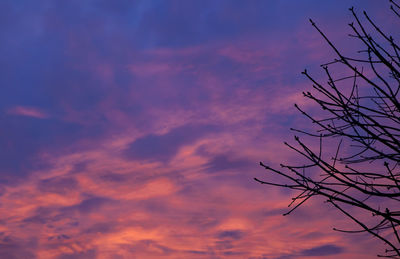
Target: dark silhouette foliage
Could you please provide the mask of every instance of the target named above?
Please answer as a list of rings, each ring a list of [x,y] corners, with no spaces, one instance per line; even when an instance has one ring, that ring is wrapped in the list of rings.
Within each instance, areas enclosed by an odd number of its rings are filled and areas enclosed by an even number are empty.
[[[351,57],[343,54],[319,27],[310,19],[312,25],[334,51],[336,58],[322,67],[327,79],[327,83],[321,83],[306,71],[302,73],[313,83],[313,92],[303,92],[304,97],[316,103],[319,108],[319,112],[307,111],[295,105],[302,115],[308,118],[315,130],[290,129],[302,136],[294,136],[296,145],[284,144],[302,156],[306,164],[294,165],[281,164],[279,169],[260,163],[266,170],[281,179],[262,180],[255,178],[258,183],[292,189],[297,193],[288,207],[292,207],[285,215],[289,214],[312,197],[322,197],[330,204],[353,222],[356,229],[348,230],[334,229],[341,232],[354,233],[366,232],[387,244],[387,249],[379,256],[383,257],[400,258],[400,239],[399,235],[400,213],[400,110],[400,47],[393,37],[386,32],[365,12],[361,15],[357,14],[354,9],[350,9],[355,21],[349,24],[352,32],[349,36],[359,41],[363,47]],[[400,19],[400,5],[391,0],[390,12],[396,19]],[[311,137],[316,140],[307,145],[303,138]]]

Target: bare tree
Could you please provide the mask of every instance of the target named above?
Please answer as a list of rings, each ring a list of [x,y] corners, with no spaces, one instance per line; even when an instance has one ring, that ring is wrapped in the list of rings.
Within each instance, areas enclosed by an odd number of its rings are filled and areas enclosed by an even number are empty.
[[[366,232],[384,242],[388,247],[380,257],[400,258],[400,239],[399,235],[400,215],[400,101],[399,97],[400,85],[400,48],[393,38],[372,20],[365,11],[360,16],[350,7],[355,22],[349,24],[352,32],[349,36],[359,41],[363,47],[351,57],[343,54],[318,26],[310,19],[312,25],[334,51],[336,58],[329,63],[321,65],[327,79],[327,83],[320,83],[306,71],[302,73],[313,83],[313,92],[303,92],[304,96],[317,104],[320,109],[318,113],[310,112],[295,105],[300,112],[311,121],[315,130],[290,129],[305,137],[314,137],[314,141],[310,145],[295,135],[296,145],[284,144],[302,156],[306,164],[292,165],[281,164],[279,169],[260,163],[267,171],[279,176],[281,180],[262,180],[255,178],[259,183],[291,189],[297,191],[290,204],[291,209],[285,215],[289,214],[312,197],[317,196],[325,198],[327,202],[354,222],[356,230],[334,230],[351,233]],[[395,19],[400,19],[400,5],[392,0],[390,10]],[[318,148],[311,148],[312,144]]]

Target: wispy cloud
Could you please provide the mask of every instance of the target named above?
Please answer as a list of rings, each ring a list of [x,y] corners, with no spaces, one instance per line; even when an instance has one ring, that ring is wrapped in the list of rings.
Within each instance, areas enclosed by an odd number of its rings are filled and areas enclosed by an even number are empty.
[[[49,115],[45,112],[38,108],[26,106],[16,106],[12,108],[7,110],[7,113],[11,115],[23,116],[36,118],[39,119],[44,119],[49,118]]]

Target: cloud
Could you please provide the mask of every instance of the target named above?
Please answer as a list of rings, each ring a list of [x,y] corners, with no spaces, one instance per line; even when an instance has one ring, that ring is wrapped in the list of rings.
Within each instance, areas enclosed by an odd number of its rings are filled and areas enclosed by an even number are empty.
[[[68,253],[64,253],[58,256],[57,255],[57,259],[83,259],[92,258],[96,258],[98,253],[97,252],[95,249],[91,249],[86,251],[80,252]]]
[[[21,258],[31,258],[33,259],[38,258],[36,254],[37,242],[33,237],[31,240],[25,240],[12,236],[7,236],[3,234],[5,233],[0,233],[0,258],[18,259]]]
[[[4,127],[0,135],[0,145],[6,148],[0,149],[0,157],[2,158],[0,164],[0,179],[11,181],[15,181],[19,177],[28,175],[33,171],[46,168],[48,165],[48,161],[41,159],[42,153],[60,151],[60,146],[66,147],[78,139],[84,134],[81,130],[82,128],[75,124],[67,123],[52,118],[44,119],[38,119],[30,117],[20,116],[1,116],[0,123],[8,127]]]
[[[227,170],[242,170],[249,167],[254,166],[254,162],[253,161],[249,161],[245,159],[241,159],[233,158],[227,154],[225,155],[217,155],[211,158],[211,160],[205,165],[207,172],[212,173],[216,173]]]
[[[136,253],[134,252],[144,253],[148,255],[149,256],[165,256],[174,253],[174,249],[172,249],[166,246],[160,244],[156,241],[152,240],[142,240],[132,245],[130,249],[134,255]]]
[[[62,194],[67,195],[72,191],[78,187],[78,183],[75,178],[69,177],[52,177],[54,178],[45,179],[40,181],[38,185],[38,189],[43,192],[48,192]]]
[[[347,258],[350,253],[373,254],[377,246],[366,246],[371,250],[359,252],[365,243],[350,243],[340,234],[332,233],[330,226],[338,221],[338,217],[321,209],[320,204],[310,202],[288,217],[282,217],[292,193],[258,185],[252,180],[255,175],[266,173],[257,165],[261,158],[276,164],[284,160],[296,159],[281,144],[281,138],[288,138],[286,128],[301,125],[290,108],[294,101],[306,105],[297,93],[307,86],[296,73],[308,62],[318,62],[325,52],[303,28],[298,33],[298,24],[305,11],[316,10],[307,3],[256,1],[251,3],[236,1],[154,1],[43,1],[33,4],[5,1],[0,3],[1,22],[0,44],[2,75],[0,82],[5,93],[0,96],[0,108],[8,114],[1,116],[0,151],[0,210],[0,258],[133,258],[268,258],[337,255]]]
[[[45,119],[49,117],[49,115],[43,111],[37,108],[33,107],[20,106],[16,106],[8,110],[7,113],[12,115],[16,115],[30,117],[40,119]]]
[[[228,239],[237,240],[242,238],[244,234],[243,231],[239,230],[228,230],[224,231],[221,232],[216,236],[220,239]]]
[[[107,203],[112,201],[108,198],[98,197],[92,197],[84,200],[78,204],[70,208],[75,209],[75,208],[81,213],[92,213],[98,211]]]
[[[300,254],[304,256],[325,256],[341,254],[346,250],[344,248],[336,245],[328,244],[327,245],[323,245],[315,247],[308,249],[303,250]]]
[[[132,143],[129,146],[124,153],[128,158],[136,160],[147,160],[167,162],[175,156],[181,147],[191,144],[200,138],[208,134],[216,132],[217,128],[215,125],[185,125],[170,130],[169,132],[162,134],[150,134],[137,139]]]

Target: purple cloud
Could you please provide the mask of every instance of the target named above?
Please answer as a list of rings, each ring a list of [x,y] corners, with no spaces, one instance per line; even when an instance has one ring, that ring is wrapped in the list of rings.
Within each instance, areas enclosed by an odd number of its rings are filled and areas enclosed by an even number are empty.
[[[345,249],[339,246],[328,244],[329,245],[324,245],[315,247],[308,249],[303,250],[301,253],[301,255],[306,256],[326,256],[335,255],[343,253]]]
[[[137,139],[132,143],[129,146],[125,151],[126,156],[131,159],[142,160],[142,159],[147,160],[160,161],[167,162],[174,157],[180,148],[186,145],[191,144],[200,138],[208,134],[216,132],[218,128],[214,125],[185,125],[180,127],[172,129],[172,130],[164,134],[159,135],[155,134],[150,134]]]

